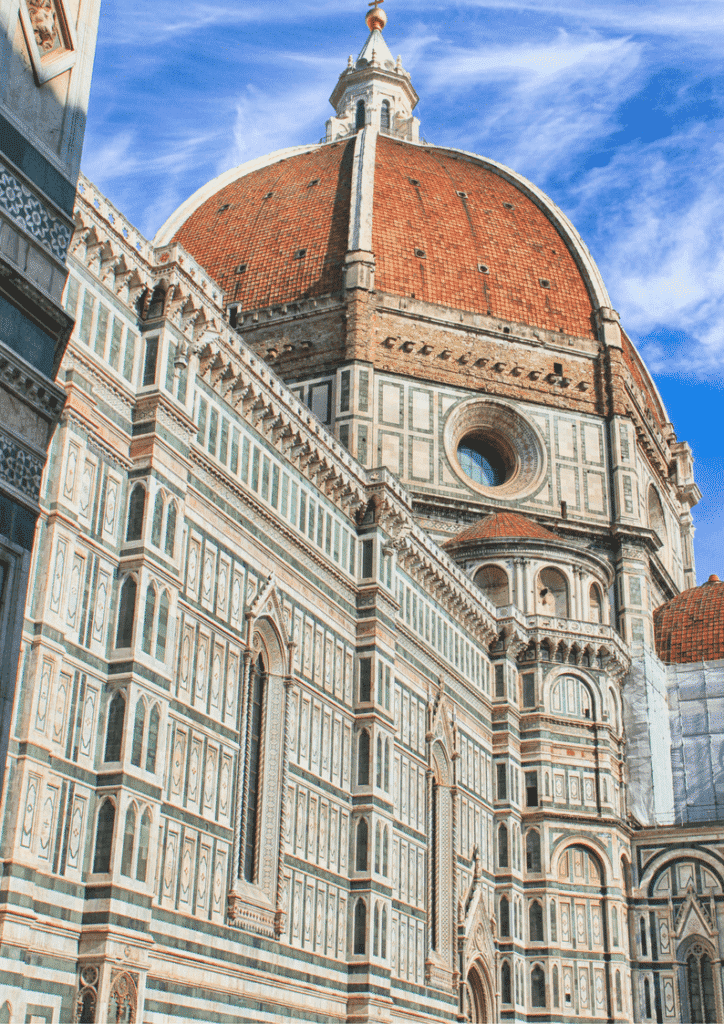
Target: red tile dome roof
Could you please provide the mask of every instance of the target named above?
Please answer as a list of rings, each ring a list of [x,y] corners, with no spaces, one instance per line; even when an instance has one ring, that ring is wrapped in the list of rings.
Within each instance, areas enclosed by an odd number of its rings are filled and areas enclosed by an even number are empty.
[[[547,540],[558,540],[555,534],[523,515],[508,511],[503,511],[486,516],[446,542],[446,546],[448,545],[500,538]]]
[[[667,664],[679,664],[724,659],[724,584],[715,574],[703,585],[685,591],[654,611],[655,642],[659,657]]]
[[[373,190],[372,245],[376,265],[375,286],[378,291],[501,318],[514,323],[590,338],[594,337],[592,290],[582,266],[584,248],[559,210],[522,178],[490,161],[463,152],[411,143],[380,134],[376,141]],[[226,300],[248,310],[341,291],[348,241],[355,137],[346,140],[285,151],[220,176],[184,204],[160,231],[155,244],[180,243],[225,290]]]

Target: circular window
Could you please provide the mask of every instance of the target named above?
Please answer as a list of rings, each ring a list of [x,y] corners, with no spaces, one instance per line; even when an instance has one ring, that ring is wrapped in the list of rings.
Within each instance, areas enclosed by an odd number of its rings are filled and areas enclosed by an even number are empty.
[[[461,403],[452,410],[445,426],[445,447],[451,466],[468,487],[492,498],[503,500],[513,497],[522,497],[534,492],[541,485],[546,469],[546,447],[536,427],[513,407],[497,400],[475,398]]]
[[[473,432],[461,439],[457,449],[457,457],[461,468],[466,475],[474,481],[487,487],[497,487],[504,483],[511,470],[510,459],[506,459],[504,454],[500,449],[499,440],[482,433]]]

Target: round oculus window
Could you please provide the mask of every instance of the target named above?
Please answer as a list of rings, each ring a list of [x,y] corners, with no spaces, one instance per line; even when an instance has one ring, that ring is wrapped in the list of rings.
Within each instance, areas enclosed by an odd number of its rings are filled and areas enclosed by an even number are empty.
[[[472,433],[463,438],[459,443],[457,449],[457,457],[460,467],[465,475],[475,482],[487,487],[497,487],[504,483],[509,473],[509,467],[495,440],[484,434]]]
[[[535,492],[543,482],[547,463],[546,446],[537,428],[512,406],[498,400],[474,398],[461,403],[452,410],[445,425],[444,434],[446,452],[450,463],[458,476],[468,487],[492,498],[503,500],[514,497],[523,497]]]

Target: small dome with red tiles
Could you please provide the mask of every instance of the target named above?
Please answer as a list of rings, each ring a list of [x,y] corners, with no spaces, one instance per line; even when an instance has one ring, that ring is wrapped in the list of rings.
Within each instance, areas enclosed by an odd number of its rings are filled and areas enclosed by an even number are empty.
[[[658,655],[666,664],[681,664],[724,659],[724,582],[713,574],[703,585],[685,591],[654,611],[655,641]]]
[[[556,535],[528,517],[511,511],[501,511],[487,516],[465,529],[459,534],[445,543],[446,547],[455,545],[472,543],[478,541],[501,539],[509,539],[542,540],[555,541],[559,539]]]

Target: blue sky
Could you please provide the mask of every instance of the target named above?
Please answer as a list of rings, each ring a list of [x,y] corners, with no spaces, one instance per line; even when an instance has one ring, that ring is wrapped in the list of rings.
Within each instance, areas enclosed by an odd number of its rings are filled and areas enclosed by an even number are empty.
[[[595,257],[621,319],[651,368],[679,437],[692,445],[703,501],[695,511],[697,574],[701,582],[713,571],[724,577],[724,460],[719,423],[724,397],[724,19],[721,0],[491,0],[470,0],[449,6],[422,0],[388,0],[385,36],[393,54],[400,54],[421,99],[416,111],[428,141],[475,151],[513,167],[544,189],[573,220]],[[320,140],[331,109],[327,100],[349,53],[358,54],[366,38],[363,0],[224,2],[113,0],[103,4],[82,169],[148,238],[197,187],[225,169],[278,148]]]

